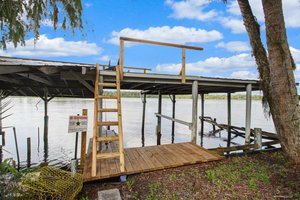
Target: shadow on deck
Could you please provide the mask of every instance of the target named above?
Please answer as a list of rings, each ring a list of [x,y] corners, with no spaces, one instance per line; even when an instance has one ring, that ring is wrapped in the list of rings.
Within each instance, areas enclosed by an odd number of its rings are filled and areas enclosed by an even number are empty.
[[[217,155],[210,151],[192,143],[186,142],[188,143],[167,144],[163,145],[133,148],[128,148],[124,149],[125,157],[125,172],[120,172],[119,162],[119,158],[113,158],[98,160],[97,163],[97,174],[95,177],[91,177],[92,156],[92,140],[90,140],[87,156],[83,173],[83,178],[84,182],[99,180],[116,177],[123,175],[127,175],[164,169],[206,162],[211,161],[220,160],[224,157]],[[116,142],[112,142],[107,145],[102,145],[102,152],[111,152],[115,150],[118,146]]]

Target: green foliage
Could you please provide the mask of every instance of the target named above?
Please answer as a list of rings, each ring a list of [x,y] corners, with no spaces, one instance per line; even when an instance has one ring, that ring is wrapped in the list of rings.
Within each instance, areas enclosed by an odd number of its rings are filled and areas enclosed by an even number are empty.
[[[0,174],[8,173],[15,174],[18,172],[11,164],[12,160],[12,158],[7,158],[9,159],[5,159],[0,165]]]
[[[6,49],[7,42],[12,42],[16,48],[18,44],[25,45],[25,37],[27,33],[32,32],[34,33],[35,42],[39,36],[39,30],[41,25],[45,20],[49,20],[53,23],[53,27],[55,31],[60,26],[63,30],[70,29],[74,33],[77,28],[82,31],[83,27],[82,18],[82,7],[81,0],[26,0],[28,1],[20,0],[2,0],[0,4],[0,15],[1,41],[0,48]]]
[[[159,189],[161,185],[160,182],[154,182],[156,183],[152,183],[150,186],[150,191],[146,198],[146,200],[158,200],[160,199],[158,195],[159,193]]]
[[[129,191],[132,191],[134,183],[134,180],[132,179],[128,179],[128,181],[126,183],[127,187]]]

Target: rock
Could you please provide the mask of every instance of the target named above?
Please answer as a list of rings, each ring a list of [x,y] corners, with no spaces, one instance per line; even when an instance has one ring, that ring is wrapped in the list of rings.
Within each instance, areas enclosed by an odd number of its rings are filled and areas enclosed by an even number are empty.
[[[112,189],[108,190],[98,191],[98,200],[122,200],[121,197],[120,193],[118,189]]]

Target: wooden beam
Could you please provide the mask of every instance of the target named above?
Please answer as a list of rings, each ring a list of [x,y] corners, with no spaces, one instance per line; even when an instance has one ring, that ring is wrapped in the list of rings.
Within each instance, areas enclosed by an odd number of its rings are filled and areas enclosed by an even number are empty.
[[[183,48],[182,49],[182,62],[181,77],[181,81],[182,83],[186,83],[186,53],[185,53],[186,51],[185,50],[187,49]]]
[[[176,96],[177,95],[173,94],[171,99],[172,103],[172,118],[175,119],[175,112],[176,100]],[[172,121],[172,127],[171,131],[172,141],[171,140],[172,144],[174,143],[175,131],[175,121]]]
[[[143,94],[143,101],[142,99],[143,107],[142,122],[142,126],[141,130],[142,128],[141,133],[142,133],[141,137],[142,143],[142,147],[144,147],[145,143],[145,120],[146,104],[146,94]]]
[[[159,91],[158,98],[158,115],[156,115],[157,117],[157,126],[156,130],[157,138],[157,145],[160,145],[161,143],[161,118],[160,114],[161,116],[162,106],[162,95]]]
[[[0,72],[1,76],[3,74],[9,74],[28,71],[31,69],[29,67],[25,66],[0,66]]]
[[[201,96],[201,128],[200,132],[201,146],[203,146],[203,142],[204,128],[204,119],[203,121],[204,115],[204,95],[206,95],[202,93]]]
[[[171,120],[172,121],[185,125],[189,127],[190,130],[192,126],[192,123],[186,122],[182,120],[177,119],[164,115],[157,113],[154,114],[158,117],[160,117]]]
[[[7,77],[2,75],[0,75],[0,81],[8,82],[11,83],[21,85],[23,84],[23,82],[19,80],[12,78]]]
[[[25,77],[32,80],[45,84],[51,86],[53,86],[53,83],[50,81],[44,78],[42,78],[36,75],[29,73],[16,73],[19,75],[23,77]]]
[[[179,48],[184,48],[194,50],[203,50],[203,48],[199,47],[183,45],[171,43],[161,42],[149,40],[140,39],[125,37],[120,37],[120,40],[132,42],[142,43],[149,44],[159,45],[163,46],[167,46]]]
[[[87,82],[79,76],[73,71],[72,70],[68,72],[78,81],[83,85],[90,91],[93,93],[94,93],[94,87],[92,86]]]
[[[250,131],[251,123],[251,98],[252,86],[251,84],[247,84],[246,89],[246,112],[245,129],[245,144],[250,144],[250,139],[251,129]]]
[[[40,67],[37,69],[45,74],[50,75],[50,74],[54,74],[60,71],[60,69],[56,67],[50,67],[42,66],[44,67]]]
[[[231,93],[227,93],[227,123],[228,125],[227,130],[228,136],[227,143],[227,147],[230,147],[231,139]]]
[[[85,130],[83,133],[82,131],[81,138],[81,155],[80,164],[80,168],[83,169],[84,167],[86,156],[86,139],[87,133]],[[82,115],[85,116],[89,115],[88,114],[88,110],[87,109],[83,109],[82,111]]]

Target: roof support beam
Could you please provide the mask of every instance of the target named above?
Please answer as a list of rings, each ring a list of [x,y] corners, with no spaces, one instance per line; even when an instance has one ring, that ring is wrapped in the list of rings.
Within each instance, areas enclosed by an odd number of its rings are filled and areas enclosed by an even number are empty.
[[[86,81],[73,71],[71,69],[70,74],[83,85],[90,91],[93,93],[94,93],[94,87],[92,86]]]
[[[2,81],[16,84],[21,85],[23,84],[21,81],[16,79],[7,77],[2,75],[0,75],[0,81]]]
[[[29,73],[31,74],[27,73],[18,73],[18,75],[22,76],[35,81],[48,85],[53,86],[53,83],[50,81],[44,78],[42,78],[36,75]]]
[[[25,66],[1,66],[0,68],[0,72],[1,76],[3,74],[9,74],[13,73],[22,72],[29,71],[30,69],[29,67]]]

